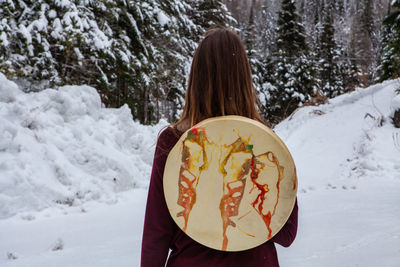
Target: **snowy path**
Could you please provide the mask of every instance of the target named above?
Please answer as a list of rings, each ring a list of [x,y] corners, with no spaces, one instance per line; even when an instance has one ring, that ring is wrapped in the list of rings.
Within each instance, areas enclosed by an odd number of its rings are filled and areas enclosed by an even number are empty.
[[[88,211],[83,212],[78,208],[62,212],[51,210],[46,210],[36,214],[33,220],[23,220],[19,217],[15,217],[5,220],[0,220],[0,266],[8,267],[14,266],[23,267],[60,267],[64,266],[99,267],[109,267],[114,266],[118,267],[139,266],[141,237],[147,192],[141,188],[123,194],[121,201],[114,205],[108,205],[97,203],[90,203],[84,208]],[[61,238],[63,245],[63,250],[53,250],[59,242]],[[7,253],[14,253],[18,258],[14,260],[7,259]]]
[[[369,183],[358,186],[356,190],[333,189],[317,190],[299,194],[300,214],[299,232],[296,240],[290,248],[282,248],[277,245],[281,267],[300,266],[336,266],[386,266],[396,267],[400,261],[400,223],[399,219],[400,209],[399,201],[400,183],[392,186],[369,181]],[[52,211],[46,211],[39,213],[33,221],[22,220],[18,217],[0,221],[0,266],[9,267],[49,267],[62,266],[103,267],[117,266],[121,267],[139,266],[140,244],[146,194],[146,190],[137,190],[125,194],[123,201],[115,205],[94,204],[88,205],[86,214],[74,209],[67,214],[52,213],[50,217],[45,217]],[[64,249],[52,251],[59,238],[63,241]],[[9,252],[16,253],[18,260],[7,260],[5,254]],[[387,196],[374,199],[371,195],[375,190],[380,197],[383,193]],[[363,202],[362,199],[371,199]]]
[[[297,165],[299,181],[299,230],[296,240],[289,249],[277,246],[281,267],[347,267],[373,267],[377,266],[400,267],[400,147],[396,147],[396,136],[400,136],[400,129],[393,128],[389,121],[394,90],[400,87],[400,81],[390,81],[333,99],[329,105],[301,108],[290,120],[286,120],[276,127],[276,131],[286,143],[291,151]],[[116,205],[94,200],[80,203],[71,207],[55,205],[41,211],[29,210],[0,220],[0,267],[74,267],[139,266],[140,246],[146,197],[146,190],[140,188],[116,193],[108,188],[105,193],[118,195]],[[23,199],[14,205],[22,208],[26,204]],[[379,118],[382,114],[386,121],[381,126]],[[0,210],[7,210],[5,206],[0,203]],[[18,189],[17,185],[15,190],[21,194],[25,192]],[[158,130],[152,129],[153,137]],[[46,201],[49,196],[40,196]],[[145,167],[143,173],[149,172]]]

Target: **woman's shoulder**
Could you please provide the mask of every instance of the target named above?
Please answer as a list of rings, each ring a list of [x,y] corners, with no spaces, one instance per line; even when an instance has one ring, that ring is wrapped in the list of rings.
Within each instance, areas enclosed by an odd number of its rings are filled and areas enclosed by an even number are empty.
[[[161,130],[159,136],[158,135],[157,148],[158,148],[164,151],[169,151],[174,146],[181,136],[183,132],[181,132],[172,126],[171,125],[164,128],[166,129]]]
[[[175,126],[170,125],[161,130],[159,135],[158,140],[179,139],[183,133],[174,127]]]

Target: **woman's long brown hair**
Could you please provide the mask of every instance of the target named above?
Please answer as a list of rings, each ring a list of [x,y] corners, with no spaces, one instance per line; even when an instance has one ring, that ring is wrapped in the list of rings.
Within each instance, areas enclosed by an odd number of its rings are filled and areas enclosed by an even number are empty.
[[[249,61],[246,54],[244,46],[239,37],[235,32],[227,28],[221,27],[216,27],[207,31],[194,54],[190,72],[188,85],[185,98],[185,104],[183,112],[180,119],[175,125],[180,130],[189,128],[201,121],[211,117],[229,115],[239,115],[260,121],[262,120],[257,108],[257,99],[253,85],[251,71]]]

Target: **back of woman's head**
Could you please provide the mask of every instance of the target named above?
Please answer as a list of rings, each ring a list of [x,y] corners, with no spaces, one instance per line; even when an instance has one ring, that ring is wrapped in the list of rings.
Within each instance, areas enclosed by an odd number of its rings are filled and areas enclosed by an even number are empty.
[[[178,124],[186,124],[185,128],[190,127],[204,119],[217,116],[232,115],[240,115],[261,121],[257,108],[257,102],[252,80],[251,70],[244,46],[236,33],[229,29],[220,27],[216,27],[207,31],[194,54],[186,93],[184,110]]]

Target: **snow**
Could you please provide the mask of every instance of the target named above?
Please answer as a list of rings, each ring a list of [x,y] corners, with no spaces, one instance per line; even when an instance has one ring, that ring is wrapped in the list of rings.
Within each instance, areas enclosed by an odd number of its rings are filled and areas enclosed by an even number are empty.
[[[77,56],[78,60],[82,60],[84,57],[80,51],[79,48],[76,47],[74,48],[73,49]]]
[[[13,82],[8,81],[1,73],[0,78],[0,178],[0,218],[7,218],[21,212],[33,212],[56,206],[83,206],[86,202],[94,200],[106,203],[113,203],[119,200],[115,193],[135,188],[147,187],[155,141],[159,130],[167,123],[163,121],[155,127],[145,127],[133,121],[129,108],[125,105],[118,109],[110,109],[102,108],[100,98],[95,89],[87,86],[66,86],[56,89],[47,89],[37,93],[23,94]]]
[[[31,43],[32,41],[32,37],[29,31],[25,26],[21,24],[19,30],[19,31],[24,37],[28,43]]]
[[[95,47],[100,50],[107,48],[109,48],[112,44],[112,40],[109,40],[107,36],[100,30],[96,22],[91,20],[90,19],[89,23],[92,30],[90,33],[92,36]]]
[[[52,18],[53,19],[57,17],[57,12],[54,10],[49,10],[48,13],[49,18]]]
[[[7,102],[12,102],[16,100],[16,96],[22,93],[19,89],[17,85],[13,82],[8,80],[7,79],[4,75],[5,74],[0,73],[0,102],[9,103]]]
[[[1,32],[0,36],[0,40],[4,46],[8,46],[9,44],[6,33],[5,32]]]
[[[62,8],[67,8],[71,6],[71,2],[68,0],[56,0],[55,3],[58,6]]]
[[[143,126],[133,121],[128,108],[108,109],[103,107],[95,90],[87,86],[69,86],[27,94],[20,91],[17,86],[0,75],[0,216],[0,266],[10,267],[83,266],[140,266],[140,246],[148,183],[155,140],[159,131],[167,122],[162,122],[155,126]],[[292,153],[298,170],[299,188],[299,227],[296,241],[288,248],[277,247],[281,266],[349,266],[397,266],[400,261],[400,145],[400,130],[393,127],[390,118],[393,108],[399,106],[395,90],[399,88],[400,80],[392,80],[334,98],[327,104],[314,107],[310,106],[299,108],[296,113],[275,127],[275,131],[285,142]],[[118,177],[118,185],[114,183],[112,177]],[[65,204],[58,204],[56,200],[65,200]]]
[[[277,126],[275,130],[283,139],[292,153],[297,165],[299,181],[299,230],[297,239],[290,249],[277,248],[281,266],[397,266],[400,261],[400,185],[400,147],[393,137],[400,134],[400,129],[394,128],[389,119],[391,112],[390,103],[396,96],[394,90],[400,86],[400,80],[394,80],[363,89],[358,89],[354,92],[334,98],[328,104],[316,107],[305,107],[298,110],[294,115]]]
[[[61,39],[62,37],[62,35],[63,27],[59,18],[55,18],[53,22],[53,31],[51,32],[51,36],[56,39]]]
[[[7,267],[12,266],[47,267],[61,266],[104,267],[116,266],[120,267],[139,266],[140,251],[139,246],[141,240],[145,203],[147,192],[141,188],[129,192],[121,193],[124,200],[115,205],[103,205],[93,202],[88,204],[83,211],[71,208],[63,212],[51,209],[35,214],[34,218],[28,218],[14,217],[7,220],[0,220],[0,238],[7,242],[0,242],[0,266]],[[63,249],[53,250],[60,239],[63,244]],[[9,253],[17,256],[16,260],[11,260],[6,257]]]
[[[159,10],[158,9],[157,18],[161,26],[164,26],[169,23],[170,19],[168,17],[163,11]]]
[[[47,30],[48,25],[48,21],[46,18],[45,14],[44,14],[46,10],[45,11],[46,6],[48,9],[48,6],[46,5],[42,5],[42,10],[39,19],[32,22],[28,27],[29,32],[35,33],[33,32],[37,31],[33,29],[35,28],[40,32],[44,31],[45,33]]]

